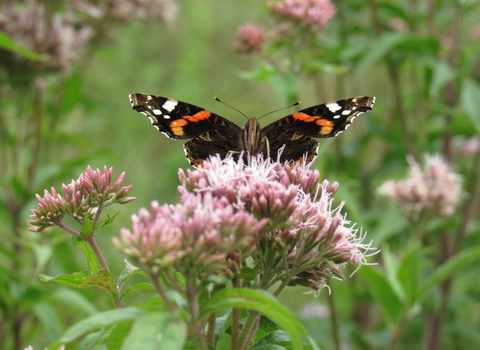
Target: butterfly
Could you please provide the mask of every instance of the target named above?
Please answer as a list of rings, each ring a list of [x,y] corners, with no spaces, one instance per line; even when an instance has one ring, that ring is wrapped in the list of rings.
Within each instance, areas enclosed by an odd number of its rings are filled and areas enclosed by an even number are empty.
[[[190,140],[184,146],[186,156],[192,166],[197,167],[210,156],[217,154],[223,158],[230,154],[235,158],[242,154],[256,155],[262,153],[268,157],[277,157],[278,152],[283,146],[284,148],[279,158],[280,162],[312,161],[317,155],[318,143],[315,138],[330,138],[334,137],[346,129],[356,117],[363,113],[371,110],[375,102],[375,97],[364,96],[334,101],[306,108],[282,118],[262,128],[257,119],[251,118],[241,127],[227,119],[200,107],[184,102],[168,98],[142,93],[129,94],[130,102],[133,109],[147,116],[155,128],[170,138]]]

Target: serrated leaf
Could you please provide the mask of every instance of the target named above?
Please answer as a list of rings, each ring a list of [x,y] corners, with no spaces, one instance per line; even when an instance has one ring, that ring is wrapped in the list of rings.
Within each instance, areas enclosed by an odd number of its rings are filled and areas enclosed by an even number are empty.
[[[84,255],[86,256],[89,267],[93,274],[97,273],[100,269],[97,258],[93,250],[90,246],[84,239],[74,236],[72,236],[72,241],[74,245],[75,246],[80,247],[83,251]]]
[[[118,280],[119,285],[121,285],[131,277],[134,275],[139,274],[145,275],[145,273],[140,269],[132,264],[127,260],[125,258],[124,263],[125,261],[125,267],[123,271],[121,273]]]
[[[119,210],[112,216],[111,216],[107,214],[107,218],[100,223],[99,227],[103,228],[104,227],[113,223],[114,219],[120,214],[121,210]]]
[[[278,331],[278,326],[268,318],[263,315],[260,320],[259,326],[257,331],[252,340],[253,343],[257,345],[271,343],[274,341],[268,341],[272,339],[269,335]],[[281,339],[282,340],[290,341],[290,339],[286,333],[281,331],[286,337]],[[263,338],[264,342],[260,342]]]
[[[67,330],[57,343],[63,344],[68,343],[84,335],[113,324],[128,320],[134,320],[146,314],[146,312],[134,307],[129,307],[129,308],[110,310],[96,314],[78,322]]]
[[[151,312],[139,318],[135,321],[129,334],[120,350],[138,350],[136,349],[149,350],[166,349],[170,350],[183,349],[183,345],[186,338],[186,325],[178,318],[172,317],[171,313],[163,312]]]
[[[302,349],[303,345],[300,337],[306,333],[304,327],[298,320],[293,313],[286,308],[272,295],[265,291],[235,288],[227,288],[215,293],[210,301],[201,311],[199,318],[206,318],[215,311],[227,308],[243,308],[258,311],[276,323],[290,335],[294,349]]]
[[[75,274],[69,275],[60,275],[55,277],[44,275],[40,275],[40,280],[43,282],[48,282],[53,281],[70,287],[77,288],[82,288],[97,287],[106,293],[110,294],[111,296],[116,297],[118,293],[116,285],[114,280],[109,272],[103,269],[96,274],[92,274],[87,271],[83,271]]]

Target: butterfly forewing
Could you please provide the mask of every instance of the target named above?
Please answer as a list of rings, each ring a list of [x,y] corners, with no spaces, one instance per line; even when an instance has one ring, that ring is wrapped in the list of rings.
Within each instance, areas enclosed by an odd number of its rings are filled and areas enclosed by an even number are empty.
[[[156,128],[167,136],[174,139],[189,139],[197,137],[212,130],[226,128],[224,127],[240,129],[237,125],[222,117],[197,106],[183,102],[163,97],[139,93],[134,93],[129,96],[133,109],[147,116]]]

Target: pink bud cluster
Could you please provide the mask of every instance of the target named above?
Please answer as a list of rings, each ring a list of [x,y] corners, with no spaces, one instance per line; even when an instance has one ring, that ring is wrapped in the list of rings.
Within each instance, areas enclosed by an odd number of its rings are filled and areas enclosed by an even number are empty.
[[[348,223],[340,213],[341,207],[332,211],[332,197],[338,187],[337,182],[330,186],[328,181],[318,184],[319,172],[309,169],[309,165],[294,165],[278,163],[259,155],[254,157],[248,157],[246,164],[242,159],[235,161],[231,158],[212,157],[195,170],[179,171],[181,204],[160,207],[153,202],[151,215],[145,208],[134,219],[133,231],[123,229],[120,240],[114,239],[115,244],[126,253],[149,267],[155,266],[157,270],[169,267],[181,272],[191,269],[213,266],[219,271],[227,267],[232,271],[232,257],[236,265],[244,263],[239,258],[252,256],[256,264],[266,264],[270,270],[259,285],[266,288],[278,281],[286,281],[291,285],[305,285],[318,291],[329,277],[343,277],[339,271],[339,266],[347,262],[362,263],[364,259],[363,251],[370,248],[361,244],[363,237],[356,237],[357,230],[347,227]]]
[[[409,173],[406,179],[397,181],[393,180],[389,180],[379,187],[378,192],[382,195],[392,200],[399,205],[402,210],[408,215],[413,218],[417,217],[423,213],[430,212],[433,214],[447,217],[453,215],[457,206],[460,202],[462,190],[461,187],[461,178],[441,156],[438,155],[434,156],[425,156],[425,163],[423,168],[411,157],[408,158],[410,168]]]
[[[133,224],[132,231],[122,228],[120,239],[113,238],[114,245],[126,254],[140,262],[143,266],[147,266],[151,272],[164,271],[167,267],[186,276],[193,276],[217,274],[227,270],[227,256],[235,251],[241,249],[251,241],[261,232],[266,220],[257,221],[252,214],[242,211],[236,211],[232,205],[224,198],[214,197],[210,194],[200,196],[190,193],[182,195],[182,204],[159,206],[157,202],[152,202],[151,213],[143,207],[138,214],[132,217]]]
[[[85,215],[93,216],[98,209],[115,203],[122,204],[129,202],[136,198],[127,196],[132,187],[131,185],[124,187],[123,184],[125,177],[125,173],[120,174],[118,180],[111,185],[113,169],[104,167],[103,171],[98,170],[94,171],[88,166],[85,173],[81,174],[79,178],[66,185],[62,184],[62,196],[53,188],[49,191],[45,190],[43,197],[36,195],[39,204],[37,209],[32,209],[31,224],[30,230],[39,232],[48,227],[57,225],[65,215],[71,216],[81,223]]]

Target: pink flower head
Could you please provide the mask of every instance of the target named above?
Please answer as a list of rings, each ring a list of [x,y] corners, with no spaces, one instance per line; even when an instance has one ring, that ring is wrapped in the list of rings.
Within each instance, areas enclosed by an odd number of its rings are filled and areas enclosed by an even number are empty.
[[[461,178],[442,157],[438,156],[425,156],[425,164],[423,168],[411,157],[407,157],[410,165],[409,175],[406,179],[397,181],[389,180],[382,185],[378,190],[380,194],[396,202],[406,214],[414,218],[418,217],[422,213],[430,211],[441,216],[452,216],[461,198]]]
[[[289,20],[313,31],[318,31],[326,27],[326,26],[337,10],[330,0],[284,0],[286,1],[269,3],[269,8],[272,13],[283,19]]]
[[[237,37],[238,41],[234,46],[236,50],[241,53],[247,53],[254,52],[258,54],[262,52],[264,47],[265,41],[265,33],[264,29],[257,25],[252,23],[247,23],[240,27],[237,31]]]
[[[120,239],[114,238],[114,244],[126,254],[134,258],[154,272],[169,268],[186,276],[205,274],[219,273],[227,269],[227,256],[233,252],[242,248],[251,241],[255,239],[265,224],[265,220],[256,221],[253,215],[243,211],[236,211],[232,205],[224,198],[214,197],[208,194],[202,196],[191,193],[182,195],[183,200],[181,204],[159,206],[157,202],[152,202],[151,213],[145,209],[141,209],[138,215],[132,217],[133,225],[133,230],[122,229]]]
[[[262,288],[267,288],[279,281],[293,285],[307,285],[316,290],[322,288],[328,278],[336,277],[344,278],[339,269],[345,262],[364,263],[364,254],[371,246],[361,244],[364,236],[358,237],[357,233],[341,213],[342,206],[332,210],[332,197],[338,187],[337,183],[331,185],[326,180],[318,184],[320,174],[303,163],[294,165],[278,163],[259,155],[236,161],[230,157],[222,159],[218,156],[206,160],[198,169],[179,172],[182,203],[172,206],[152,204],[152,214],[143,209],[133,220],[133,231],[122,229],[121,240],[115,239],[115,244],[127,254],[135,258],[146,266],[158,270],[171,268],[186,274],[187,270],[227,272],[242,264],[241,257],[252,256],[256,264],[265,267],[262,281],[257,281]]]
[[[30,230],[39,232],[48,227],[58,225],[66,214],[71,216],[81,223],[83,223],[83,216],[88,215],[93,217],[98,209],[115,203],[122,204],[129,202],[136,198],[127,196],[132,187],[131,185],[123,187],[125,173],[120,174],[118,180],[111,185],[113,169],[104,167],[103,171],[98,170],[94,171],[88,166],[85,173],[81,174],[77,181],[73,180],[69,185],[62,184],[62,196],[52,187],[49,193],[46,189],[43,197],[36,195],[39,204],[37,209],[32,209],[31,224]]]

